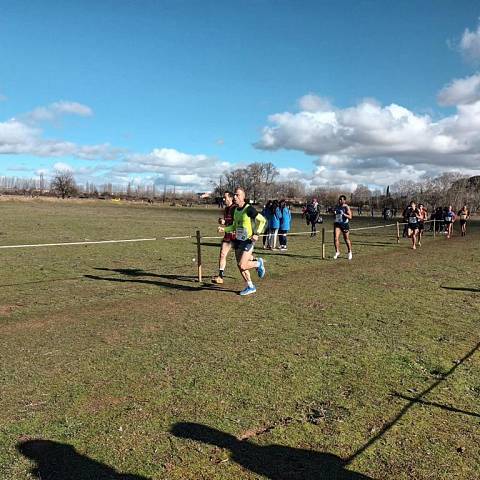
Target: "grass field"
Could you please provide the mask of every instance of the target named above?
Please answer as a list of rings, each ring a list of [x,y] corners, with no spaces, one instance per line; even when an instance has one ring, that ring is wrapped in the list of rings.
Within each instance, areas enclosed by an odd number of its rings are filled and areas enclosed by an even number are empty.
[[[245,298],[237,296],[243,285],[231,257],[223,289],[196,283],[195,245],[192,240],[1,250],[0,313],[0,478],[5,480],[168,479],[176,480],[253,479],[480,479],[480,269],[480,228],[472,221],[468,237],[426,238],[421,249],[411,252],[405,239],[397,246],[394,227],[353,233],[354,261],[332,260],[332,242],[327,246],[327,260],[321,261],[319,238],[291,237],[288,253],[263,252],[268,276],[257,283],[257,295]],[[191,234],[199,227],[205,236],[216,235],[217,210],[85,202],[31,201],[1,201],[0,245],[136,238]],[[216,274],[217,240],[203,241],[204,275]],[[355,218],[352,226],[380,225],[380,219]],[[306,230],[298,217],[292,230]]]

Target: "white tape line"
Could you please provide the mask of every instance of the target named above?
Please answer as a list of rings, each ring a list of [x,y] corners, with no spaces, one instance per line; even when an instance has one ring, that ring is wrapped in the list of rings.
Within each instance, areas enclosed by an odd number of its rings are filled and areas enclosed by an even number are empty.
[[[158,240],[155,238],[145,238],[141,239],[136,239],[116,240],[94,241],[75,242],[61,243],[39,244],[16,245],[0,246],[0,249],[29,248],[43,247],[62,246],[88,245],[99,244],[127,243],[139,242],[154,241]]]
[[[384,225],[381,225],[369,227],[363,227],[350,229],[350,231],[368,230],[371,229],[384,228],[394,226],[396,226],[396,224],[388,224]]]
[[[185,236],[180,236],[168,237],[164,237],[161,239],[166,240],[170,240],[187,239],[194,238],[193,236],[189,235]],[[218,238],[216,237],[211,237],[214,238]],[[205,238],[207,237],[202,237]],[[224,237],[219,237],[222,238]]]

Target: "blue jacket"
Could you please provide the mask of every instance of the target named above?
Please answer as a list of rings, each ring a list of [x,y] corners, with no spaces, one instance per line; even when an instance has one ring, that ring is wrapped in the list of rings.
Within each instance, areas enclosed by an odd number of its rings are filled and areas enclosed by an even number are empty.
[[[280,229],[282,230],[289,231],[291,228],[291,213],[289,208],[288,207],[284,207],[281,212]]]
[[[278,229],[280,228],[280,224],[281,214],[280,209],[277,207],[275,211],[269,218],[269,228],[272,229]]]

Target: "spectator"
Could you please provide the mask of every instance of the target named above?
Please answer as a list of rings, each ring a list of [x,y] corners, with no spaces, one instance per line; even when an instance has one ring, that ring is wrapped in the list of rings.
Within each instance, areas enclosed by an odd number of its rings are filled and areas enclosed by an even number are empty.
[[[273,200],[270,207],[269,226],[269,232],[268,237],[267,248],[272,249],[276,249],[279,227],[280,229],[280,224],[281,214],[278,202],[277,200]]]
[[[289,208],[285,200],[281,200],[279,207],[281,215],[279,233],[280,249],[286,252],[287,248],[287,236],[286,234],[290,231],[291,227],[291,213]]]

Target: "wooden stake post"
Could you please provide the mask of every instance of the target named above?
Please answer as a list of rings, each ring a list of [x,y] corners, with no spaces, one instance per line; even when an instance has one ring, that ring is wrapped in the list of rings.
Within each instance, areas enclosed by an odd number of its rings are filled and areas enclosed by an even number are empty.
[[[325,258],[325,229],[326,228],[322,227],[322,248],[321,257],[323,261]]]
[[[401,243],[400,242],[400,228],[398,220],[396,223],[397,233],[397,244]]]
[[[202,268],[201,247],[201,234],[199,230],[196,231],[197,251],[197,258],[198,278],[198,282],[201,283],[202,281]]]
[[[433,237],[435,240],[436,236],[436,220],[434,217],[433,222]]]

